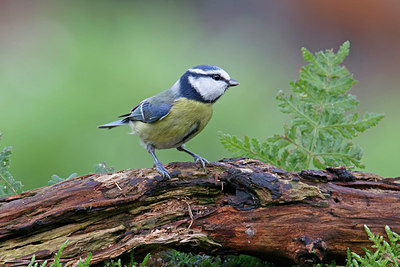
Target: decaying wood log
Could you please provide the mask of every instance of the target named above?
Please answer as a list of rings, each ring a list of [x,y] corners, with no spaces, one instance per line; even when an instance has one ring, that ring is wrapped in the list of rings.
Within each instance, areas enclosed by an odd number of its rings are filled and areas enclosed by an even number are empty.
[[[370,247],[363,225],[368,225],[373,232],[383,233],[384,226],[388,225],[396,232],[400,232],[400,186],[395,179],[385,179],[374,174],[349,171],[343,168],[329,168],[325,170],[304,170],[298,173],[287,172],[259,161],[241,158],[224,160],[207,165],[207,173],[193,163],[172,163],[167,166],[172,175],[172,180],[164,180],[152,169],[127,170],[104,174],[93,174],[70,179],[49,187],[44,187],[0,200],[0,263],[15,266],[25,265],[34,253],[39,260],[50,259],[68,238],[69,242],[63,253],[62,261],[74,266],[80,257],[85,258],[90,251],[93,255],[91,263],[97,263],[135,249],[135,255],[171,248],[205,252],[209,254],[226,254],[239,253],[253,255],[283,265],[296,263],[301,265],[318,262],[343,261],[348,247],[355,252],[362,252],[361,247]]]

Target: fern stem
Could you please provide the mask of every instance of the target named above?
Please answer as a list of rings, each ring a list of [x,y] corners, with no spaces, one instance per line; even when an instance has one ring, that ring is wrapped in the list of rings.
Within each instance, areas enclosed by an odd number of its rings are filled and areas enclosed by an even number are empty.
[[[286,136],[279,136],[283,139],[288,141],[297,147],[301,149],[307,153],[309,155],[312,153],[303,146],[295,142],[295,141],[290,138]]]
[[[227,143],[228,141],[230,145],[240,151],[241,150],[245,152],[245,153],[242,153],[242,155],[243,157],[246,153],[247,155],[248,156],[250,154],[254,156],[254,158],[257,158],[263,161],[267,162],[270,160],[267,158],[262,156],[258,153],[257,152],[250,149],[251,148],[246,148],[242,146],[240,146],[235,143],[228,140]]]
[[[343,157],[351,159],[354,159],[354,156],[342,153],[316,153],[312,155],[315,157],[321,156],[320,157],[326,156],[339,157]]]
[[[308,121],[309,121],[309,122],[312,126],[317,127],[317,123],[304,113],[299,110],[295,105],[294,105],[289,100],[287,101],[288,103],[293,109],[294,110]]]
[[[344,123],[340,124],[335,124],[322,126],[321,128],[325,129],[334,128],[343,128],[350,127],[354,128],[354,123]]]
[[[316,155],[313,152],[315,148],[319,131],[320,129],[324,108],[324,104],[326,103],[326,95],[324,95],[321,102],[319,110],[319,117],[318,124],[317,122],[313,131],[313,135],[312,142],[310,148],[310,153],[307,161],[306,168],[310,168],[312,158]],[[326,92],[329,87],[329,86],[331,78],[330,74],[331,72],[331,67],[329,63],[328,67],[328,71],[326,73],[325,88],[324,88]],[[325,57],[325,53],[321,55],[326,58],[327,61],[329,59]]]
[[[312,143],[311,144],[309,153],[306,166],[307,169],[310,168],[311,161],[314,155],[316,154],[313,154],[313,150],[314,151],[317,139],[317,136],[319,131],[319,127],[315,127],[317,128],[314,128],[313,133]]]
[[[8,178],[5,178],[1,173],[0,175],[1,179],[5,182],[6,186],[13,191],[14,194],[17,194],[17,192],[12,185],[7,179]]]

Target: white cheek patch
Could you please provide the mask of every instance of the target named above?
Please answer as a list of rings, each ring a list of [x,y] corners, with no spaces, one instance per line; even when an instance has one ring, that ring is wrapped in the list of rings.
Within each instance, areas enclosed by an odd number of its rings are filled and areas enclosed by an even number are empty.
[[[208,77],[202,77],[196,78],[189,76],[189,82],[196,91],[201,95],[204,100],[209,101],[213,101],[223,95],[227,86],[225,82],[221,80],[220,81],[216,81]]]

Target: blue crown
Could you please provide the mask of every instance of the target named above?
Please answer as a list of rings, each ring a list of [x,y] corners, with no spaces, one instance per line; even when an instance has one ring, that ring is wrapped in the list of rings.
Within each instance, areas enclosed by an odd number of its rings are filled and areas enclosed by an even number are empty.
[[[192,68],[193,69],[200,69],[204,71],[214,70],[218,70],[221,68],[211,65],[199,65]]]

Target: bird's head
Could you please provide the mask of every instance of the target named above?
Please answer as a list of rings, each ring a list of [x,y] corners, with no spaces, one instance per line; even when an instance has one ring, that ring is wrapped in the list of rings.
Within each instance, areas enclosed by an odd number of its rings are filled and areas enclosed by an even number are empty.
[[[179,81],[180,83],[180,92],[182,96],[199,101],[209,103],[213,103],[221,97],[229,87],[238,85],[240,83],[235,80],[230,78],[230,76],[227,72],[220,68],[215,66],[209,65],[199,65],[186,71],[184,75],[183,74]]]

